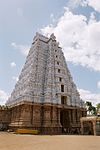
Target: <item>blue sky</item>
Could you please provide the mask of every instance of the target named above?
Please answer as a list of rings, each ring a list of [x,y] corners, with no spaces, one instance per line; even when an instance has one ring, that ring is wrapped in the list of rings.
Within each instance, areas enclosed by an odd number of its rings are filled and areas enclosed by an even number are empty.
[[[11,93],[17,80],[20,73],[29,49],[31,46],[32,40],[34,36],[37,31],[43,34],[48,35],[54,32],[63,49],[68,65],[74,80],[79,90],[81,97],[85,100],[89,100],[93,102],[93,104],[100,102],[100,9],[99,0],[41,0],[4,0],[0,2],[0,104],[4,104],[6,100]]]

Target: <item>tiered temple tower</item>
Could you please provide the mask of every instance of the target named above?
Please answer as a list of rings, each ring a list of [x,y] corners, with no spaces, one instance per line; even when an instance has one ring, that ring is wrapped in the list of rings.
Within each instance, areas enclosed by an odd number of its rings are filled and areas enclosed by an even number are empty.
[[[80,97],[75,84],[74,83],[68,68],[66,62],[64,55],[61,48],[56,40],[56,38],[53,33],[52,35],[51,33],[50,39],[36,32],[36,36],[35,36],[24,66],[19,77],[19,79],[9,99],[6,104],[10,108],[11,114],[11,118],[9,126],[11,128],[28,128],[37,129],[41,131],[39,132],[46,133],[51,133],[55,134],[63,132],[64,132],[65,129],[68,133],[70,129],[74,127],[79,127],[79,123],[80,119],[81,116],[85,116],[86,112],[84,108],[83,103],[80,99]]]

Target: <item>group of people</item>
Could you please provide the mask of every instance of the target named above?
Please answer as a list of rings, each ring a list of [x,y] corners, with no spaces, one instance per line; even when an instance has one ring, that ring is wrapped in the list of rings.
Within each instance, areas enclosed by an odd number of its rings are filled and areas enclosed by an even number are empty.
[[[62,128],[62,132],[65,134],[81,134],[80,128],[76,127],[78,128],[73,127],[69,127],[71,128]]]

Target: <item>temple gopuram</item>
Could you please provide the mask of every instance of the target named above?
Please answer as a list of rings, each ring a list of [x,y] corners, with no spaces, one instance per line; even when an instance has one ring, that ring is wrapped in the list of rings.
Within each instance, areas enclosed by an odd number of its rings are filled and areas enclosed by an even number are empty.
[[[77,130],[79,132],[81,126],[80,122],[80,118],[86,116],[86,110],[84,107],[84,102],[80,98],[80,96],[76,86],[73,80],[67,65],[62,49],[59,44],[56,40],[56,38],[53,33],[49,38],[37,33],[33,40],[31,47],[24,66],[19,76],[19,79],[15,86],[13,91],[12,91],[11,95],[6,104],[7,108],[0,108],[0,125],[13,130],[25,128],[30,129],[39,130],[41,134],[55,134],[70,133]]]

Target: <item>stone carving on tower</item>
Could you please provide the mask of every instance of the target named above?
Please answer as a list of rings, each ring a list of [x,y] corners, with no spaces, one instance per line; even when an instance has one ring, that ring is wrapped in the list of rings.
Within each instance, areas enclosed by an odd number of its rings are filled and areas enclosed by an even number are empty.
[[[45,37],[42,35],[38,33],[36,33],[36,35],[33,40],[33,42],[26,60],[25,64],[19,77],[19,79],[11,95],[11,96],[7,102],[7,105],[12,105],[18,103],[22,101],[29,101],[37,103],[48,103],[61,104],[61,96],[66,96],[66,104],[70,106],[80,106],[81,108],[81,103],[78,91],[77,90],[76,86],[74,83],[66,63],[61,47],[59,47],[59,45],[56,41],[56,37],[52,33],[50,37],[50,38]]]

